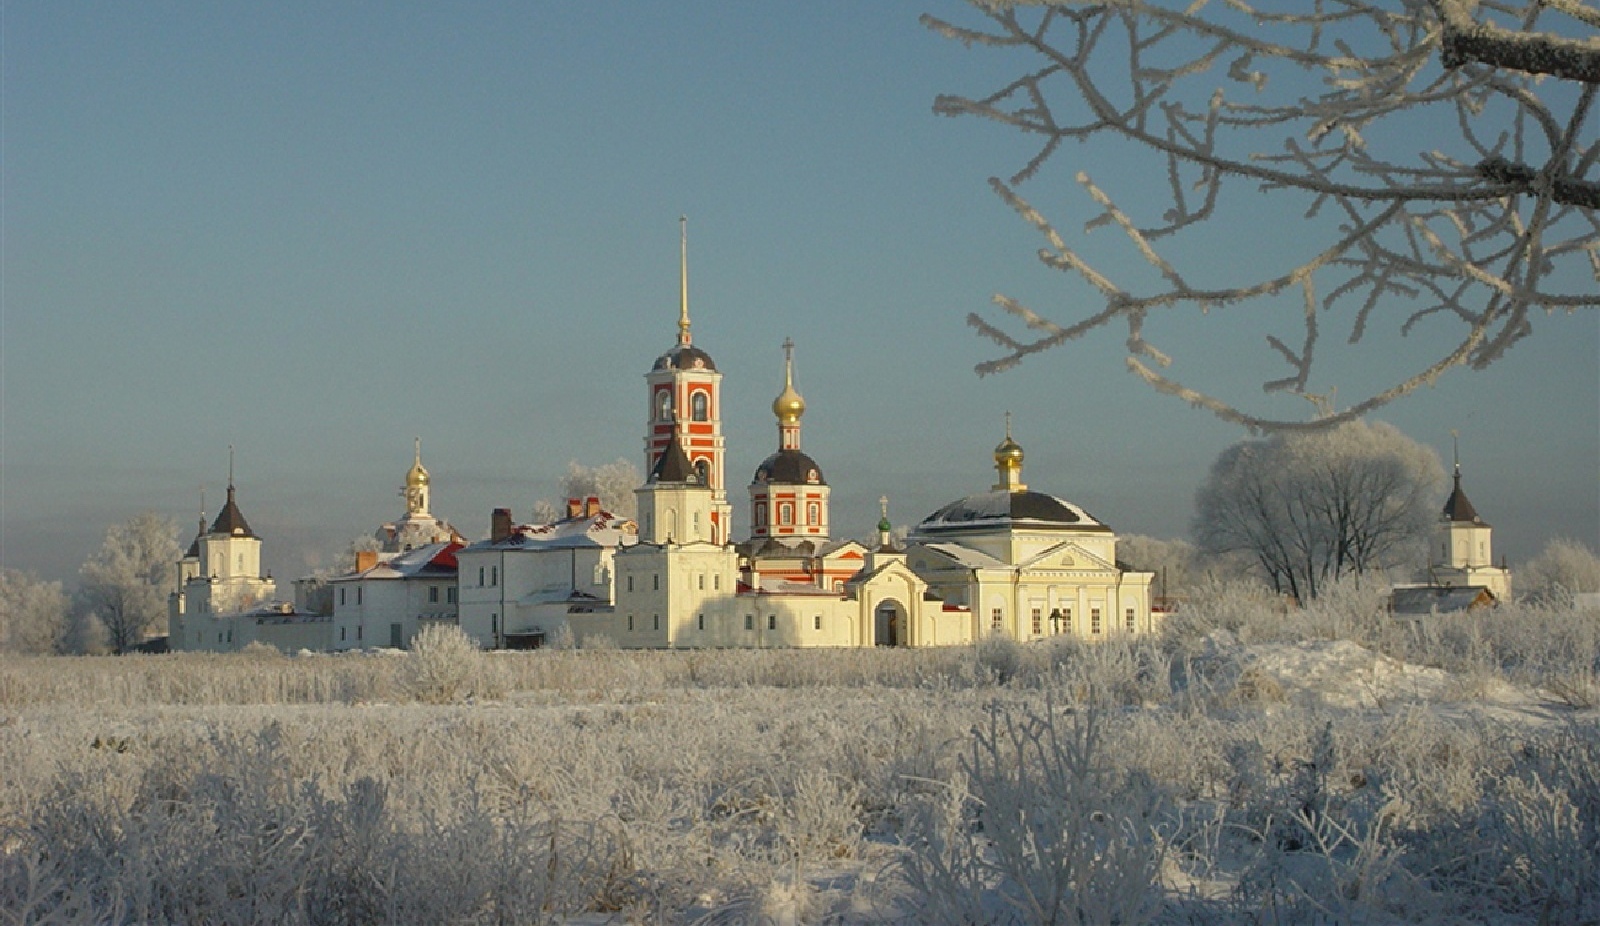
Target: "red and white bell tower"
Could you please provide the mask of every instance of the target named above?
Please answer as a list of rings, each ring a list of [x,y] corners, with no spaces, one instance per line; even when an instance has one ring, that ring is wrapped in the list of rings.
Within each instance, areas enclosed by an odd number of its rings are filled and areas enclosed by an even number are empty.
[[[680,445],[701,482],[712,490],[710,539],[719,544],[728,542],[731,512],[725,493],[725,443],[721,425],[720,382],[722,377],[708,353],[692,345],[688,304],[686,218],[680,217],[680,312],[676,345],[658,358],[646,376],[649,402],[645,470],[654,474],[676,431]]]

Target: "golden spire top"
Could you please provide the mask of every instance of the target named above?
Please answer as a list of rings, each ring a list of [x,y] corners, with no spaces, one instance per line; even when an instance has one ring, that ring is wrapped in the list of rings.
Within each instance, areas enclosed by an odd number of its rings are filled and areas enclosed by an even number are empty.
[[[428,485],[430,481],[430,475],[421,462],[420,453],[420,436],[415,439],[415,452],[414,463],[408,472],[406,478],[406,488],[411,488]]]
[[[1005,438],[994,450],[994,460],[1000,481],[993,487],[997,490],[1022,491],[1026,489],[1020,478],[1024,457],[1023,448],[1011,437],[1011,415],[1009,411],[1005,413]]]
[[[794,388],[793,383],[792,358],[794,343],[787,337],[783,345],[785,353],[785,385],[782,393],[774,400],[772,408],[782,425],[796,425],[804,413],[806,406],[804,400]]]
[[[686,216],[680,215],[680,316],[678,324],[679,330],[679,345],[688,346],[691,342],[689,310],[688,305],[687,260],[687,245]]]

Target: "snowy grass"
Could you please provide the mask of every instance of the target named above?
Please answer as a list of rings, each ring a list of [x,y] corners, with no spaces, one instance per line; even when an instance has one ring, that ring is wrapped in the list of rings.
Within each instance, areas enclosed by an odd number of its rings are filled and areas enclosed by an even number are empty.
[[[1195,609],[1161,641],[940,650],[631,652],[602,650],[451,655],[437,677],[412,655],[11,658],[0,662],[0,922],[436,923],[441,922],[1189,922],[1580,922],[1600,917],[1600,719],[1561,679],[1593,680],[1600,614],[1535,608],[1401,624],[1357,596],[1287,615],[1268,602]]]

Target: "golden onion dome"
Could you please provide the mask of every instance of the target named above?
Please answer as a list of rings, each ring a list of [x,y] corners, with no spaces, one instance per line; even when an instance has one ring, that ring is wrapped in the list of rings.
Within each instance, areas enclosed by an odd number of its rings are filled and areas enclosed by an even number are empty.
[[[793,388],[791,384],[786,384],[784,391],[772,402],[772,408],[780,423],[791,424],[797,423],[800,417],[804,414],[806,407],[804,400]]]
[[[1024,449],[1008,435],[995,449],[994,456],[996,464],[1006,464],[1010,463],[1021,464],[1024,458]]]

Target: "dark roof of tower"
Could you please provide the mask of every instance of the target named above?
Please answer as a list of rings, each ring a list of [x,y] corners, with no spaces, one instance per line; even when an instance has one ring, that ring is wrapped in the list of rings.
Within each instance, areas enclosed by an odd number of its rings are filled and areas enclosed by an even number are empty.
[[[1484,523],[1462,489],[1460,472],[1456,471],[1454,478],[1454,484],[1453,489],[1444,506],[1443,515],[1446,520],[1453,522],[1459,522]]]
[[[227,501],[210,528],[212,533],[255,537],[238,507],[235,498],[235,488],[230,484],[227,491]]]
[[[827,485],[819,467],[811,457],[799,450],[793,449],[785,449],[772,454],[759,465],[752,480],[757,483],[768,483],[810,485]]]
[[[650,477],[650,482],[701,484],[700,475],[691,462],[683,448],[675,429],[669,442],[652,470]]]
[[[1105,532],[1111,530],[1081,508],[1055,496],[1033,491],[1014,492],[997,490],[959,499],[941,508],[923,520],[917,527],[918,533],[933,533],[982,529],[1007,529],[1062,530]]]
[[[702,370],[717,371],[710,355],[698,348],[688,345],[679,345],[659,356],[654,365],[653,370]]]

